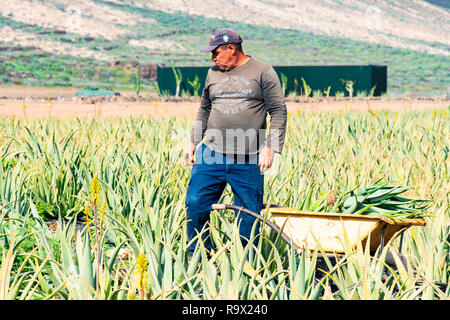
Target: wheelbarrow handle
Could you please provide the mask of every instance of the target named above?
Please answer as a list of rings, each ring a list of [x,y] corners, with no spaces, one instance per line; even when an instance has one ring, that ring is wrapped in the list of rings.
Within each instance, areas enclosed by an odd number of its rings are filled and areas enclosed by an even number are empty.
[[[223,210],[227,209],[226,206],[231,206],[233,205],[219,204],[213,204],[212,207],[213,210]],[[269,204],[263,204],[263,207],[266,208],[282,208],[282,206],[274,204],[273,204],[267,203]],[[240,207],[238,208],[242,208],[244,207]],[[252,212],[255,214],[258,214],[256,213]],[[247,208],[246,210],[248,210]]]
[[[212,204],[211,208],[213,209],[211,210],[224,210],[226,209],[226,205],[224,204]]]
[[[276,233],[280,235],[283,240],[289,245],[291,246],[293,245],[296,250],[300,249],[282,232],[278,226],[272,223],[259,214],[243,207],[234,205],[226,204],[214,204],[211,206],[212,210],[236,210],[240,212],[242,212],[255,218],[263,222],[276,232]],[[273,206],[271,205],[263,205],[267,208]],[[277,206],[275,207],[279,207],[281,206]]]

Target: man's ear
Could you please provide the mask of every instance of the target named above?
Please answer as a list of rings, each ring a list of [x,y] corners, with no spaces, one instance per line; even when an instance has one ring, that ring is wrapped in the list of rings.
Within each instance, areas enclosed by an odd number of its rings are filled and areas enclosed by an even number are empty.
[[[228,47],[228,49],[230,49],[232,55],[233,53],[233,56],[236,52],[237,51],[235,46],[233,44],[229,44]]]

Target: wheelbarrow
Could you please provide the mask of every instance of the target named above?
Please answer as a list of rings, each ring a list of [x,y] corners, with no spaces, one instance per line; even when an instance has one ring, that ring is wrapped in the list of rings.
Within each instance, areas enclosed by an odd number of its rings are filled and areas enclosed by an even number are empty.
[[[369,240],[370,253],[374,254],[379,247],[382,252],[384,244],[400,233],[401,234],[399,251],[401,252],[401,247],[403,240],[403,232],[411,226],[426,226],[425,219],[397,219],[380,216],[303,211],[292,208],[287,208],[272,204],[270,205],[265,205],[267,211],[272,215],[274,223],[265,218],[265,223],[277,233],[280,234],[281,238],[297,250],[303,250],[304,247],[314,251],[319,245],[321,250],[328,254],[341,254],[345,253],[346,248],[355,248],[360,242],[364,248]],[[240,206],[225,204],[212,204],[212,210],[235,210],[254,217],[264,222],[264,216]]]
[[[257,213],[240,206],[225,204],[213,204],[211,208],[215,210],[234,210],[251,216],[263,222],[276,232],[287,244],[294,247],[298,253],[305,249],[314,250],[320,247],[325,255],[333,259],[345,257],[345,252],[349,247],[353,249],[360,243],[365,247],[369,241],[370,254],[374,255],[378,249],[382,252],[385,243],[400,233],[400,244],[397,255],[402,259],[402,250],[403,234],[410,226],[426,226],[425,219],[397,219],[380,216],[347,214],[339,213],[314,212],[298,210],[294,208],[287,208],[272,204],[264,205],[267,211],[272,215],[274,223]],[[318,252],[318,264],[323,270],[328,269],[322,260],[322,254]],[[388,253],[386,257],[386,262],[395,267],[396,262],[390,258]],[[448,284],[436,283],[443,290],[447,289]]]

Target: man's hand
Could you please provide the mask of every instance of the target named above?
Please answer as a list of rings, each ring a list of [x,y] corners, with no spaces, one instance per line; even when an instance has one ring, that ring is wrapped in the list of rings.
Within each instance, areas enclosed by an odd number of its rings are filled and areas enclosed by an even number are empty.
[[[196,147],[193,142],[189,142],[186,146],[183,152],[183,156],[182,157],[185,164],[189,166],[193,166],[195,162],[194,159],[194,155]]]
[[[274,155],[274,153],[272,149],[268,147],[263,147],[260,152],[259,155],[259,163],[258,163],[261,172],[264,172],[272,166]]]

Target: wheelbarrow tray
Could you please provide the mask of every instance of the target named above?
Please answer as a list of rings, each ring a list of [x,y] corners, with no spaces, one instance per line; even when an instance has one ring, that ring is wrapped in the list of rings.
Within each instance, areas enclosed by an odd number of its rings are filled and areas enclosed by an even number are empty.
[[[400,231],[403,231],[412,226],[425,226],[426,222],[422,219],[397,219],[380,216],[349,214],[313,212],[297,210],[293,208],[273,207],[267,209],[273,217],[275,223],[290,240],[299,248],[306,248],[313,250],[319,247],[325,252],[330,253],[345,253],[345,249],[355,248],[360,241],[364,248],[369,240],[370,252],[374,253],[380,245],[386,243],[395,235]]]

